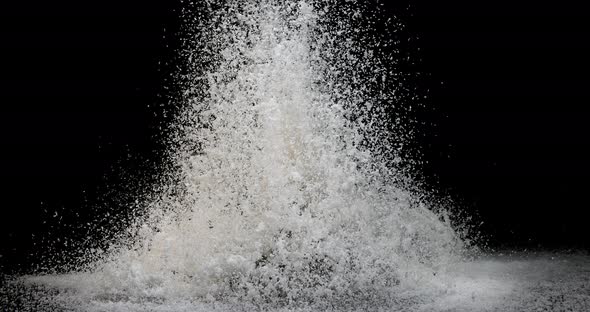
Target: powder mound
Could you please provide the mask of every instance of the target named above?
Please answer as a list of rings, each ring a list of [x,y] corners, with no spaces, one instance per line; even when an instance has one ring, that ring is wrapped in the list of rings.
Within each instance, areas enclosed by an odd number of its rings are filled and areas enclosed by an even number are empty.
[[[385,64],[390,61],[377,47],[386,44],[368,36],[371,17],[363,6],[354,2],[338,5],[329,1],[212,1],[199,2],[187,13],[186,48],[182,53],[186,60],[186,67],[179,79],[184,86],[183,107],[178,114],[172,154],[176,167],[172,169],[170,182],[150,206],[150,215],[136,230],[135,239],[93,266],[89,273],[80,273],[62,277],[63,286],[74,285],[91,300],[157,302],[161,300],[186,300],[280,306],[357,304],[399,300],[403,290],[423,285],[455,259],[460,242],[450,225],[429,209],[429,205],[407,187],[400,161],[404,138],[401,124],[390,115],[396,104],[396,72],[390,72]]]

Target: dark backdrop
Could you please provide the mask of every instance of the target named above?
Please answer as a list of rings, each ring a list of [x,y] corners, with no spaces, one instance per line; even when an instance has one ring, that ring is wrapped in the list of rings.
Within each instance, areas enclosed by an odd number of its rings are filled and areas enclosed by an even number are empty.
[[[89,220],[98,218],[105,220],[90,230],[93,239],[100,237],[100,226],[109,226],[110,220],[124,217],[134,194],[142,192],[137,188],[148,187],[156,167],[160,165],[158,135],[165,124],[169,73],[173,72],[173,60],[178,22],[175,1],[100,1],[39,1],[2,4],[0,10],[0,147],[1,211],[0,220],[0,264],[10,267],[16,263],[31,263],[38,259],[35,251],[53,246],[59,250],[64,250],[64,240],[54,241],[61,236],[89,235],[88,231],[79,230]],[[42,242],[48,239],[55,242]]]
[[[589,185],[587,119],[589,54],[588,10],[563,2],[545,4],[535,1],[417,1],[384,2],[386,11],[400,16],[406,24],[409,41],[404,43],[411,61],[405,70],[418,73],[412,82],[424,100],[425,135],[420,139],[427,165],[424,170],[428,181],[456,198],[467,212],[479,214],[485,234],[494,235],[491,243],[496,246],[544,247],[551,248],[588,247],[586,190]],[[173,50],[177,48],[178,10],[176,1],[108,1],[40,1],[3,5],[0,11],[0,100],[1,170],[0,263],[8,268],[15,263],[27,263],[35,249],[33,236],[42,235],[63,223],[80,223],[107,210],[111,213],[125,207],[125,203],[109,199],[140,180],[145,181],[159,164],[159,145],[155,139],[165,123],[170,71],[174,71]]]
[[[530,247],[543,246],[547,248],[589,247],[587,188],[590,171],[589,160],[588,120],[590,53],[590,12],[578,1],[454,1],[416,1],[411,9],[410,30],[418,35],[421,59],[418,68],[430,74],[427,84],[430,90],[427,105],[434,108],[434,131],[427,157],[431,162],[430,171],[473,211],[478,212],[482,219],[484,233],[493,234],[492,244],[499,245]]]

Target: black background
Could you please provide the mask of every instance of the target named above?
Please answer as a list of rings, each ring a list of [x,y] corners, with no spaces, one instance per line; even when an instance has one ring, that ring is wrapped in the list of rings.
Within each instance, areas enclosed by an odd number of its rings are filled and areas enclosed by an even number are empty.
[[[492,235],[491,244],[495,246],[558,248],[588,248],[590,239],[587,231],[588,145],[588,73],[590,69],[589,14],[583,7],[565,2],[545,3],[529,1],[418,1],[385,2],[386,13],[399,15],[407,26],[412,62],[408,69],[421,74],[414,82],[426,98],[423,102],[428,109],[422,118],[431,126],[423,140],[427,176],[463,204],[463,209],[480,216],[485,234]],[[2,184],[0,202],[0,262],[7,268],[16,263],[26,263],[35,249],[33,235],[41,235],[59,222],[77,222],[125,207],[125,200],[108,199],[133,185],[146,185],[158,164],[161,146],[156,139],[166,118],[171,83],[167,80],[174,69],[174,55],[179,43],[176,35],[179,25],[177,1],[72,1],[26,2],[0,6],[0,175]]]
[[[433,146],[428,151],[432,174],[439,176],[441,182],[462,198],[470,209],[479,213],[482,219],[484,233],[493,234],[492,245],[554,248],[589,247],[590,235],[587,229],[589,158],[588,96],[590,61],[589,28],[590,22],[588,10],[578,3],[565,1],[449,1],[431,2],[419,1],[413,6],[414,17],[410,19],[410,30],[418,34],[422,71],[431,72],[429,105],[437,109]]]

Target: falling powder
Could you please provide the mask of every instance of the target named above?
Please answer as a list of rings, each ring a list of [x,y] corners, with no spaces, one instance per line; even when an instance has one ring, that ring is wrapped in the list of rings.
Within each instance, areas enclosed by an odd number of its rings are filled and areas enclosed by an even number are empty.
[[[185,69],[178,77],[184,88],[183,105],[177,115],[170,154],[175,166],[170,169],[169,180],[149,206],[149,215],[130,228],[134,240],[122,242],[95,261],[71,274],[28,276],[26,282],[57,290],[51,297],[55,304],[89,310],[196,310],[268,308],[359,309],[365,307],[409,306],[418,297],[409,295],[417,289],[441,290],[443,286],[434,278],[455,261],[462,244],[453,229],[414,191],[410,191],[403,168],[404,123],[394,116],[396,107],[395,72],[389,72],[394,61],[380,48],[389,45],[368,34],[372,19],[364,5],[353,2],[213,0],[188,5],[186,34]]]

